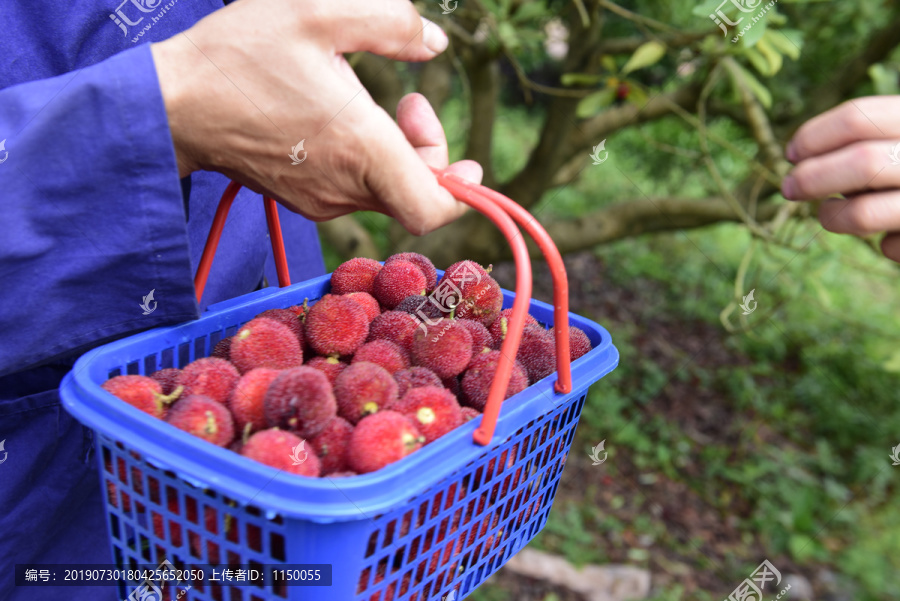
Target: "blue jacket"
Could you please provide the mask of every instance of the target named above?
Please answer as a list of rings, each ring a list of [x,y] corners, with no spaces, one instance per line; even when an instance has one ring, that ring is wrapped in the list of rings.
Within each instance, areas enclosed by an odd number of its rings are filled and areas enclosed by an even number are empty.
[[[200,172],[179,181],[170,132],[148,43],[172,37],[223,5],[220,0],[3,0],[0,4],[0,274],[0,441],[5,441],[0,456],[0,601],[54,599],[102,601],[116,599],[116,588],[15,588],[12,581],[15,563],[112,563],[91,433],[62,410],[56,389],[78,355],[101,343],[153,327],[195,319],[205,305],[246,293],[275,278],[261,197],[244,189],[232,207],[200,308],[195,301],[192,281],[218,199],[228,183],[219,173]],[[280,209],[293,282],[325,273],[314,223]],[[147,316],[139,304],[152,289],[157,308]]]

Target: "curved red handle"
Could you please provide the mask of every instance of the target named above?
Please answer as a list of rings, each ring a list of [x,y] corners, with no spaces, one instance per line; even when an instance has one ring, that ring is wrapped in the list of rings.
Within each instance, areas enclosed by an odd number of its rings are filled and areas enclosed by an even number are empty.
[[[489,218],[503,233],[512,248],[515,261],[517,277],[515,295],[508,330],[500,350],[503,360],[500,361],[492,383],[480,425],[473,436],[475,442],[484,446],[489,444],[493,436],[502,403],[505,398],[522,335],[531,297],[532,285],[531,265],[526,244],[514,222],[502,208],[483,196],[477,188],[464,186],[446,178],[443,173],[437,171],[438,181],[460,201],[468,204]]]
[[[552,239],[540,223],[523,207],[508,197],[487,187],[472,183],[452,173],[447,173],[432,169],[438,177],[438,181],[446,188],[452,192],[446,181],[455,186],[472,189],[498,204],[504,210],[521,226],[530,234],[537,244],[549,265],[553,282],[554,298],[554,328],[556,345],[558,378],[554,389],[559,393],[566,394],[572,391],[571,366],[569,342],[568,313],[569,312],[567,275],[561,255]]]
[[[473,435],[475,442],[482,445],[489,444],[493,436],[500,410],[511,375],[521,338],[532,290],[531,266],[526,245],[515,223],[520,224],[536,241],[550,266],[554,284],[554,319],[556,339],[558,379],[554,389],[561,394],[572,391],[568,328],[568,292],[567,277],[561,256],[547,232],[526,210],[509,198],[489,188],[469,182],[453,174],[432,169],[440,184],[456,198],[487,216],[502,232],[511,246],[516,266],[517,280],[510,324],[500,351],[505,361],[500,361],[487,401],[480,426]],[[231,181],[220,201],[195,278],[198,303],[201,299],[212,262],[230,207],[242,185]],[[280,286],[291,285],[276,204],[272,198],[264,197],[267,220]]]
[[[197,303],[201,301],[216,250],[231,206],[242,185],[232,180],[220,199],[194,280]],[[272,198],[264,197],[266,216],[280,288],[291,284],[276,202]]]

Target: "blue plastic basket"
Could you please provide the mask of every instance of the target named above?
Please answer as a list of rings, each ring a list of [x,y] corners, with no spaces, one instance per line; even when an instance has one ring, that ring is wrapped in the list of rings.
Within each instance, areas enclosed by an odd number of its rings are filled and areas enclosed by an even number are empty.
[[[619,356],[606,329],[591,321],[570,313],[570,323],[586,332],[594,348],[572,364],[573,393],[563,395],[553,391],[554,374],[504,401],[492,445],[483,448],[471,440],[479,419],[473,420],[404,459],[371,474],[341,479],[312,479],[289,475],[198,439],[120,401],[99,387],[110,377],[121,374],[149,374],[166,367],[180,367],[209,354],[216,343],[264,310],[315,301],[330,290],[330,275],[288,287],[266,289],[212,306],[198,321],[152,330],[93,350],[80,358],[60,388],[65,409],[95,432],[113,559],[121,567],[156,565],[167,559],[178,568],[205,565],[333,564],[331,587],[226,585],[192,581],[190,590],[163,588],[163,598],[197,600],[414,601],[466,597],[534,537],[545,525],[589,386],[616,368]],[[533,300],[528,311],[541,323],[553,323],[553,307]],[[122,581],[120,589],[123,599],[136,588]],[[504,307],[512,306],[513,294],[504,290]]]

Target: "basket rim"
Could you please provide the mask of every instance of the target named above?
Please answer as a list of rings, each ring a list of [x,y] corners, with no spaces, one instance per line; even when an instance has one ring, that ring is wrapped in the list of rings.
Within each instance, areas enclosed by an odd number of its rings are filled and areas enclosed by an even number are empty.
[[[563,395],[554,391],[554,373],[504,401],[491,446],[482,447],[474,443],[471,436],[481,420],[474,419],[410,455],[373,473],[347,478],[310,478],[285,473],[199,439],[116,399],[99,385],[107,379],[109,371],[125,364],[120,357],[122,352],[140,350],[140,357],[191,342],[197,337],[217,332],[234,323],[244,323],[265,309],[296,304],[298,298],[318,299],[330,289],[330,274],[283,288],[268,288],[210,306],[198,320],[157,328],[98,347],[79,358],[63,381],[59,391],[65,409],[83,424],[123,444],[160,469],[171,471],[188,484],[211,489],[226,497],[284,515],[322,523],[370,519],[401,506],[483,455],[496,450],[527,423],[585,394],[588,387],[618,366],[619,354],[607,330],[591,320],[569,313],[569,323],[584,330],[595,346],[590,352],[572,363],[573,392]],[[532,298],[528,311],[545,323],[552,323],[553,306]],[[511,305],[514,294],[504,289],[504,307]]]

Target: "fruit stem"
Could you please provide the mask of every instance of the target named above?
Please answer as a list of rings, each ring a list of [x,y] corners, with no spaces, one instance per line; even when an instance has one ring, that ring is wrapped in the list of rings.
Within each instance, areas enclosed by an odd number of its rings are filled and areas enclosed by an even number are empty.
[[[216,434],[218,430],[214,415],[212,411],[205,411],[207,421],[206,426],[206,434]]]

